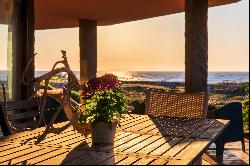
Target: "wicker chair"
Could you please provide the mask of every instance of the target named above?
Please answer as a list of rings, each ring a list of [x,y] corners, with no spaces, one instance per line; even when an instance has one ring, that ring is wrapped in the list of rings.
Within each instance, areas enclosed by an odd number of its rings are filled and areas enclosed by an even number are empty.
[[[208,99],[208,94],[206,93],[184,93],[180,94],[174,93],[170,93],[155,91],[148,91],[146,97],[146,113],[147,115],[160,116],[177,117],[186,118],[200,118],[205,119],[207,115]]]

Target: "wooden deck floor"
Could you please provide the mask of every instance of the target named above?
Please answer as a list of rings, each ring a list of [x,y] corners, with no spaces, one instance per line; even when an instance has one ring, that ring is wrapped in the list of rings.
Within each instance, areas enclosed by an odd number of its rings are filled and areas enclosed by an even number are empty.
[[[215,145],[213,144],[207,152],[207,154],[209,158],[209,160],[205,161],[203,158],[202,164],[205,165],[243,165],[249,165],[249,139],[245,139],[246,145],[246,150],[247,152],[245,153],[242,151],[241,144],[240,142],[230,143],[226,144],[225,149],[223,161],[218,161],[215,156],[216,156]]]

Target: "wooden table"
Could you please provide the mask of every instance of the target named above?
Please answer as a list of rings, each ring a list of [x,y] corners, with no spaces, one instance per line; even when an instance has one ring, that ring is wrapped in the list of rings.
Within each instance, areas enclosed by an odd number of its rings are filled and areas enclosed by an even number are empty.
[[[229,123],[229,121],[223,120],[212,120],[190,119],[159,117],[151,117],[144,115],[125,115],[125,119],[122,120],[121,127],[118,128],[114,145],[91,146],[91,136],[85,137],[75,131],[71,127],[65,130],[60,134],[48,134],[45,140],[36,145],[34,143],[36,139],[33,138],[44,132],[44,128],[40,128],[30,132],[21,133],[1,139],[0,144],[0,165],[13,164],[76,164],[92,164],[99,165],[111,164],[124,165],[136,164],[144,165],[149,164],[154,165],[194,164],[200,159],[202,155],[215,139],[225,128]],[[62,126],[67,123],[61,123],[56,126]]]

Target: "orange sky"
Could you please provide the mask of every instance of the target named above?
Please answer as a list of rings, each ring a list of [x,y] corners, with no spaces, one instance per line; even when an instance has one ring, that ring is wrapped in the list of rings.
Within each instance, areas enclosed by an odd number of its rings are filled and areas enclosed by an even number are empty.
[[[161,17],[139,21],[104,27],[98,27],[98,71],[184,71],[185,65],[184,37],[185,27],[184,13]],[[220,7],[213,8],[209,10],[209,71],[249,71],[249,0],[245,0],[236,4]],[[79,60],[78,27],[72,29],[68,29],[41,31],[36,31],[36,51],[38,54],[36,58],[36,70],[49,70],[53,65],[53,63],[61,58],[60,49],[68,50],[68,56],[70,61],[70,65],[73,70],[79,70]],[[5,51],[0,49],[1,60],[0,63],[0,69],[4,69],[6,65],[3,55]],[[0,48],[4,47],[1,43],[1,36],[6,36],[0,26]]]

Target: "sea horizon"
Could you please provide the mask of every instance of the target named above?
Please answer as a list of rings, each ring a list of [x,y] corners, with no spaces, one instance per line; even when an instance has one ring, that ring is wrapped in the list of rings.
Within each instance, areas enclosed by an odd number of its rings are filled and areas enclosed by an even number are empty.
[[[133,82],[137,81],[140,82],[169,82],[184,83],[185,81],[185,72],[183,71],[128,71],[124,72],[120,71],[98,71],[97,75],[100,76],[106,73],[109,73],[114,74],[118,77],[120,81]],[[210,84],[226,82],[239,83],[245,82],[249,82],[249,71],[233,71],[235,72],[227,71],[216,72],[214,71],[210,71],[209,74],[208,79],[208,83]],[[0,70],[0,81],[6,81],[7,79],[7,71],[5,70]],[[35,73],[35,77],[38,77],[48,72],[49,71],[36,71]],[[74,71],[75,74],[77,78],[80,78],[80,72],[78,71]],[[60,76],[64,76],[63,72]]]

